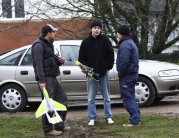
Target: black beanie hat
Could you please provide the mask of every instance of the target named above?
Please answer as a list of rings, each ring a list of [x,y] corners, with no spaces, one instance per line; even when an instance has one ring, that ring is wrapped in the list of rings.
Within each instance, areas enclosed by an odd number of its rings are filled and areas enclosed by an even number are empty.
[[[117,32],[122,35],[125,36],[130,35],[130,31],[128,26],[124,25],[120,25],[118,28]]]
[[[90,28],[93,28],[95,26],[99,26],[102,30],[102,24],[101,20],[97,19],[94,19],[91,23]]]

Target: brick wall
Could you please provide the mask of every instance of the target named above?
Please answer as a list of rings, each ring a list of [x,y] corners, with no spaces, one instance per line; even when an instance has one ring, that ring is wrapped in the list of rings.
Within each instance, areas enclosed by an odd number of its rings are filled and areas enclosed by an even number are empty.
[[[37,39],[40,34],[41,29],[45,24],[49,23],[58,28],[59,29],[56,35],[56,40],[63,40],[78,39],[82,39],[86,37],[89,33],[90,29],[89,28],[89,24],[90,20],[88,19],[82,19],[80,20],[72,20],[74,21],[68,20],[61,20],[53,22],[41,21],[37,20],[33,21],[30,21],[26,23],[22,22],[1,22],[0,25],[0,54],[14,49],[18,48],[22,46],[28,45],[32,43]]]

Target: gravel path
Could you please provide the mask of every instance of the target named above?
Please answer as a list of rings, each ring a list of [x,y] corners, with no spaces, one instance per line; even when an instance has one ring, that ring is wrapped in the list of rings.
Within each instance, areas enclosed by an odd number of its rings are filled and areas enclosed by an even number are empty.
[[[170,115],[179,116],[179,96],[173,96],[175,97],[170,96],[165,98],[161,101],[149,107],[141,108],[140,107],[141,114],[155,114]],[[84,101],[79,104],[83,106],[76,106],[77,102],[76,104],[72,103],[69,103],[72,105],[68,109],[67,119],[74,119],[83,118],[87,118],[87,110],[86,102]],[[28,107],[27,108],[24,112],[11,113],[5,112],[0,111],[0,117],[21,116],[28,117],[35,117],[34,112],[35,114],[36,108],[32,108]],[[127,113],[122,104],[121,100],[117,101],[116,100],[111,102],[116,103],[121,103],[119,104],[112,104],[112,111],[113,115],[127,114]],[[97,107],[97,115],[101,117],[103,117],[104,116],[102,104],[98,104]]]

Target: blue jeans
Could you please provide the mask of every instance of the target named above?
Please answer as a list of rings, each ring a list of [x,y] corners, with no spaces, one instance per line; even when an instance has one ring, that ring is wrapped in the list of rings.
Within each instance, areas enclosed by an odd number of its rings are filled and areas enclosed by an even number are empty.
[[[120,79],[120,90],[123,102],[123,104],[125,108],[128,112],[130,116],[129,121],[130,124],[136,125],[141,121],[140,116],[140,111],[137,103],[135,97],[135,84],[137,80],[138,76],[138,74],[129,74],[131,75],[126,75],[124,78]]]
[[[99,79],[99,81],[96,81],[92,79],[89,78],[91,77],[87,77],[87,84],[88,100],[88,115],[90,120],[96,120],[96,111],[95,98],[97,94],[98,87],[98,83],[99,84],[102,96],[103,96],[104,107],[104,111],[105,119],[112,118],[111,106],[110,99],[109,81],[108,76],[108,71],[104,76],[100,76]]]

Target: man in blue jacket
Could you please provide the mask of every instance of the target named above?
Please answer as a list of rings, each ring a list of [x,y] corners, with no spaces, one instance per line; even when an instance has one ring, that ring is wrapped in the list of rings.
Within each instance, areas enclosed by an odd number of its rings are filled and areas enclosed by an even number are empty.
[[[123,102],[123,105],[130,115],[130,116],[129,120],[127,124],[123,124],[123,127],[131,127],[136,126],[140,124],[140,111],[137,103],[135,97],[135,84],[138,79],[139,60],[138,49],[134,42],[133,41],[131,36],[130,33],[129,27],[125,25],[120,25],[122,26],[119,26],[117,31],[117,35],[120,40],[119,42],[119,46],[117,56],[117,60],[116,65],[118,73],[119,80],[120,86],[120,90]]]
[[[114,53],[112,45],[109,39],[105,36],[101,34],[102,24],[102,22],[98,19],[96,19],[91,22],[91,32],[87,38],[86,38],[82,41],[79,53],[79,59],[78,59],[81,63],[94,69],[93,71],[98,74],[99,74],[99,81],[96,81],[87,76],[87,82],[88,102],[88,111],[89,121],[88,125],[92,126],[95,124],[96,118],[96,112],[95,99],[97,92],[98,88],[98,84],[99,84],[104,103],[104,110],[105,118],[108,124],[113,124],[114,122],[112,119],[111,105],[110,102],[110,95],[109,84],[108,71],[113,68],[114,60]],[[86,72],[83,68],[82,71],[83,73],[87,73]]]

